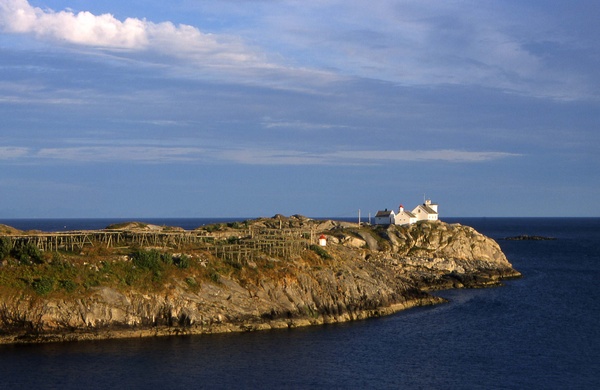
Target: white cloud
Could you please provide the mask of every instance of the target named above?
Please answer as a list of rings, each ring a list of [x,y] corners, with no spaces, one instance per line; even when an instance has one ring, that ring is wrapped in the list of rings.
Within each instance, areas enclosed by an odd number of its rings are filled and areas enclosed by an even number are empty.
[[[157,52],[177,58],[183,58],[207,65],[220,66],[233,66],[241,64],[268,67],[260,53],[246,46],[238,37],[205,33],[192,26],[182,24],[177,26],[170,22],[154,23],[144,19],[128,18],[122,21],[109,14],[95,15],[86,11],[76,13],[70,10],[66,10],[58,12],[31,6],[27,0],[3,0],[0,4],[0,28],[5,32],[12,33],[31,34],[41,39],[51,40],[92,47],[99,47],[111,50],[124,50],[136,52],[147,51]]]
[[[244,149],[238,149],[234,150],[227,150],[221,151],[218,155],[220,159],[237,163],[251,165],[330,165],[334,162],[325,154],[313,153],[301,151],[287,150]]]
[[[297,120],[293,121],[275,120],[269,117],[265,117],[263,120],[263,126],[268,129],[280,128],[285,129],[312,130],[323,130],[342,129],[347,128],[350,126],[343,125],[323,123],[316,123],[301,121]]]
[[[222,152],[221,158],[246,164],[270,165],[375,165],[392,162],[437,162],[460,163],[475,163],[511,157],[516,157],[520,155],[506,152],[445,150],[362,150],[316,153],[288,150],[233,150]]]
[[[423,162],[430,161],[440,161],[461,163],[476,162],[480,162],[499,159],[502,158],[519,156],[519,154],[508,153],[504,152],[476,151],[466,151],[446,149],[440,150],[396,150],[346,151],[333,153],[332,156],[342,159],[361,161],[419,161]]]
[[[274,88],[314,92],[310,87],[346,77],[361,77],[412,86],[447,85],[481,86],[527,95],[560,99],[573,99],[597,96],[597,89],[588,80],[589,74],[564,68],[561,52],[560,66],[551,66],[547,55],[531,49],[532,45],[551,42],[558,47],[571,47],[576,40],[566,38],[556,27],[559,22],[541,8],[508,3],[500,6],[471,0],[458,2],[382,0],[375,2],[331,0],[315,2],[284,0],[276,2],[236,2],[233,8],[229,2],[199,2],[185,5],[197,12],[230,22],[248,17],[239,27],[231,22],[230,34],[209,34],[193,26],[131,18],[120,20],[109,14],[95,15],[89,12],[55,11],[32,6],[27,0],[0,0],[0,30],[10,33],[30,34],[39,38],[88,47],[103,48],[103,52],[121,59],[133,59],[155,64],[167,65],[175,77],[212,79],[226,75],[229,82],[258,83]],[[261,47],[249,46],[248,41]]]
[[[24,105],[24,106],[38,104],[63,106],[82,105],[89,101],[90,96],[98,97],[89,90],[81,89],[58,89],[52,90],[44,86],[44,84],[26,80],[21,82],[12,81],[8,82],[4,81],[0,81],[0,103]]]
[[[3,160],[14,159],[26,156],[29,152],[29,148],[19,147],[4,147],[0,146],[0,160]]]
[[[367,150],[320,152],[308,152],[299,150],[247,148],[226,149],[185,146],[123,145],[115,144],[111,146],[100,145],[67,147],[43,148],[36,151],[29,148],[19,147],[0,147],[0,159],[12,159],[22,161],[60,161],[90,163],[102,163],[127,162],[147,164],[158,163],[229,163],[249,165],[375,165],[397,162],[420,162],[475,163],[521,156],[513,153],[488,151],[434,150]]]
[[[6,32],[23,33],[31,33],[43,38],[51,38],[79,44],[116,48],[140,49],[148,44],[148,38],[146,22],[138,19],[129,18],[122,22],[118,20],[109,14],[105,14],[97,16],[85,11],[76,14],[70,11],[55,12],[31,6],[27,0],[4,0],[0,6],[0,24]]]
[[[141,146],[112,147],[104,146],[90,146],[88,147],[52,148],[46,148],[39,150],[36,154],[36,158],[55,160],[63,160],[85,162],[129,162],[152,163],[179,162],[199,161],[204,153],[204,150],[199,148],[165,147]]]
[[[39,97],[25,97],[5,95],[0,95],[0,103],[17,104],[27,105],[34,104],[45,104],[67,106],[65,105],[83,104],[82,100],[78,99],[71,98],[49,97],[37,96]]]
[[[270,30],[276,30],[276,44],[286,55],[299,61],[309,61],[315,66],[332,69],[342,74],[389,81],[407,86],[452,85],[482,86],[519,94],[560,99],[573,99],[598,94],[582,81],[583,76],[562,67],[553,67],[544,54],[530,50],[530,44],[541,42],[560,42],[565,39],[556,27],[561,21],[552,19],[551,15],[540,8],[515,3],[498,5],[473,1],[447,2],[420,0],[414,1],[383,0],[375,2],[331,0],[313,3],[286,1],[286,7],[273,7],[274,11],[267,12],[261,34],[267,37]]]

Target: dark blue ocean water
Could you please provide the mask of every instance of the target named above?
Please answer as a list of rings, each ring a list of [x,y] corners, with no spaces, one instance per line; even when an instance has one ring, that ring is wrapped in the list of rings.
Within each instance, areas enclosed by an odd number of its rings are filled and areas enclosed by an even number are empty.
[[[472,226],[481,232],[498,240],[508,258],[524,276],[497,288],[445,291],[438,294],[450,299],[450,303],[431,307],[414,309],[383,318],[328,326],[238,334],[196,336],[40,345],[0,346],[0,388],[52,388],[69,389],[92,388],[202,388],[219,389],[242,388],[272,388],[493,389],[600,389],[600,219],[565,219],[465,218],[447,220]],[[557,241],[505,241],[500,238],[522,234],[553,236]]]

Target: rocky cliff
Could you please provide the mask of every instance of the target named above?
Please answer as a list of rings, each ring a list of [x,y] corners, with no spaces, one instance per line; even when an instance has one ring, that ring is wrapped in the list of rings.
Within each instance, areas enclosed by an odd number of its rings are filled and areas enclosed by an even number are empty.
[[[141,272],[144,263],[132,262],[131,256],[109,250],[75,254],[47,257],[46,264],[28,265],[49,270],[58,263],[74,276],[77,267],[92,268],[95,283],[77,279],[71,289],[56,289],[49,292],[17,287],[6,280],[23,264],[5,260],[0,270],[0,309],[0,342],[8,343],[244,331],[300,326],[352,320],[384,315],[415,306],[439,303],[442,299],[430,295],[428,291],[437,289],[486,286],[500,283],[500,279],[518,276],[496,242],[465,226],[440,222],[424,222],[406,227],[368,227],[333,221],[317,221],[297,216],[288,218],[277,216],[270,219],[247,221],[241,226],[202,227],[215,241],[196,249],[192,244],[180,249],[191,264],[182,269],[163,265],[148,274],[150,287],[128,281],[126,276],[120,277],[124,282],[110,282],[126,264],[137,278],[146,277]],[[314,246],[316,234],[327,236],[327,247]],[[64,285],[64,280],[57,276],[54,286]],[[289,237],[284,234],[277,236],[278,231],[291,233]],[[292,232],[301,232],[301,238],[293,236]],[[39,283],[39,277],[32,279],[31,284]],[[227,249],[233,252],[220,257]],[[154,248],[162,253],[166,248]]]

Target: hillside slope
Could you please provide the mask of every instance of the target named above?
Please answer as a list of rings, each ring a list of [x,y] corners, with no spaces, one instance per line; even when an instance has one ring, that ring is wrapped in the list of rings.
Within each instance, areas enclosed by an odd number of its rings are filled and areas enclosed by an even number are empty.
[[[368,227],[342,222],[313,220],[299,216],[288,217],[278,216],[232,224],[201,227],[194,232],[211,242],[173,247],[103,249],[97,242],[78,253],[60,252],[42,254],[39,261],[26,264],[10,257],[4,259],[0,268],[0,342],[9,343],[243,331],[301,326],[352,320],[384,315],[415,306],[438,303],[443,300],[426,293],[430,290],[463,287],[480,287],[497,284],[501,279],[520,276],[509,263],[496,242],[465,226],[440,222],[425,222],[406,227]],[[328,239],[326,248],[315,245],[316,238],[323,233]],[[40,289],[41,282],[46,280],[49,288]]]

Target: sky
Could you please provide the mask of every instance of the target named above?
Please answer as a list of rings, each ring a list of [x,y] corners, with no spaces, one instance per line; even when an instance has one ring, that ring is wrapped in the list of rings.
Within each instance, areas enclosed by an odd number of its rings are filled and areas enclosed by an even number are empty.
[[[439,205],[440,217],[599,217],[600,205],[600,3],[596,0],[507,0],[503,1],[363,0],[269,0],[173,1],[0,0],[0,218],[252,217],[299,214],[312,217],[353,217],[360,211],[364,219],[382,209],[413,208],[428,198]]]

